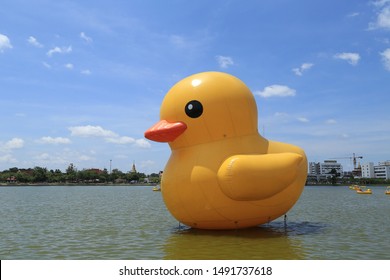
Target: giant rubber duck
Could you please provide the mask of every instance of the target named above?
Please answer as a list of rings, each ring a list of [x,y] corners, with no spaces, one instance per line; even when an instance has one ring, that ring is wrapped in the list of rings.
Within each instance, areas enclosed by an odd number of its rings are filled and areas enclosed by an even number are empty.
[[[202,72],[185,78],[173,86],[164,97],[160,111],[160,121],[145,132],[145,137],[150,140],[169,143],[171,154],[163,173],[161,185],[163,199],[170,213],[180,222],[192,228],[207,229],[235,229],[253,227],[269,222],[287,213],[299,198],[305,184],[307,173],[307,161],[304,151],[299,147],[289,144],[267,140],[259,134],[257,108],[253,94],[241,80],[227,73],[215,72]]]

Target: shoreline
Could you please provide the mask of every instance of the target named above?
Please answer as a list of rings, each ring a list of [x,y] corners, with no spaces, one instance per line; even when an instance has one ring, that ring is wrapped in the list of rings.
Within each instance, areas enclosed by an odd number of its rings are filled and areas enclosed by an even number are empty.
[[[46,182],[38,183],[6,183],[2,182],[4,183],[0,183],[0,187],[20,187],[33,186],[31,187],[37,186],[35,187],[44,186],[114,186],[112,187],[119,186],[151,186],[151,187],[160,185],[158,184],[160,183],[44,183]],[[335,185],[329,184],[307,184],[303,187],[311,186],[309,187],[319,187],[328,186],[337,187],[341,187],[350,186],[347,184],[339,184]],[[384,183],[380,183],[378,184],[358,184],[358,185],[363,186],[382,187],[380,186],[385,187],[389,184]]]
[[[85,186],[156,186],[159,184],[153,183],[0,183],[0,187],[15,187],[36,186]]]

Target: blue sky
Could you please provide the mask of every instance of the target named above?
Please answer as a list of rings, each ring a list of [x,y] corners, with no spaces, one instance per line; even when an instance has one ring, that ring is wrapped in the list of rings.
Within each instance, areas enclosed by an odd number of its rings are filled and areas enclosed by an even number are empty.
[[[78,168],[109,168],[111,159],[112,168],[129,171],[134,160],[139,171],[149,174],[163,169],[170,153],[169,145],[147,141],[143,136],[144,131],[159,119],[159,107],[164,96],[171,86],[186,76],[203,71],[223,71],[236,76],[246,83],[255,95],[259,113],[259,131],[268,139],[296,144],[306,151],[309,161],[321,161],[335,157],[363,156],[362,162],[382,162],[390,159],[390,0],[370,1],[365,0],[327,1],[302,0],[292,1],[275,0],[251,1],[186,1],[182,0],[152,1],[98,1],[2,0],[0,6],[0,170],[16,167],[25,168],[37,166],[64,170],[71,162]],[[352,169],[352,162],[348,159],[340,159],[345,169]]]

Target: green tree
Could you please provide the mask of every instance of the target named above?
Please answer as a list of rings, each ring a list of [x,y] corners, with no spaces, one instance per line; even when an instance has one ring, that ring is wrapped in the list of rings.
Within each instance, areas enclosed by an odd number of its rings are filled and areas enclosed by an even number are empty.
[[[58,183],[63,182],[65,181],[65,177],[63,173],[58,169],[54,170],[50,170],[48,173],[48,181],[52,183]]]
[[[66,172],[66,180],[71,182],[75,182],[77,179],[77,171],[74,165],[72,164],[74,163],[69,163],[71,164],[67,167]]]
[[[139,182],[140,176],[137,174],[139,173],[131,172],[127,174],[126,179],[130,182]]]
[[[9,168],[9,172],[14,173],[16,173],[20,170],[16,167],[12,167],[14,168]]]
[[[32,182],[33,179],[34,178],[27,173],[23,172],[19,172],[16,174],[16,178],[18,182],[23,183],[28,183]]]
[[[337,181],[337,179],[340,175],[341,174],[336,172],[338,171],[334,168],[328,173],[331,174],[332,174],[331,180],[331,184],[334,185],[336,185]]]
[[[38,182],[46,182],[48,179],[47,169],[46,168],[38,167],[34,167],[33,172],[33,182],[37,183]]]
[[[110,181],[114,181],[118,179],[123,179],[125,175],[123,172],[118,169],[113,169],[110,175]]]

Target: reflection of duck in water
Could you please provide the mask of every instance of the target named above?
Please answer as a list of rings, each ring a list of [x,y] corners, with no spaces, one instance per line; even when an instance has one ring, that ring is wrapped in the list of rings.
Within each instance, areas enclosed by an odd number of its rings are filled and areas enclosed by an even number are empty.
[[[229,230],[223,231],[214,231],[193,229],[189,229],[176,232],[171,235],[164,246],[164,251],[165,255],[162,259],[173,260],[171,259],[182,260],[243,260],[278,259],[282,260],[305,259],[305,250],[298,238],[289,238],[283,227],[282,223],[275,226],[259,227],[255,227],[234,231]]]
[[[228,74],[215,72],[206,72],[187,77],[172,87],[163,100],[160,113],[161,121],[144,133],[145,137],[152,140],[169,143],[172,153],[164,171],[162,183],[162,194],[167,207],[175,218],[190,227],[208,229],[227,229],[251,227],[268,222],[286,213],[298,199],[303,189],[307,173],[307,161],[303,150],[293,145],[267,140],[259,135],[257,128],[257,112],[256,103],[250,90],[238,79]]]

